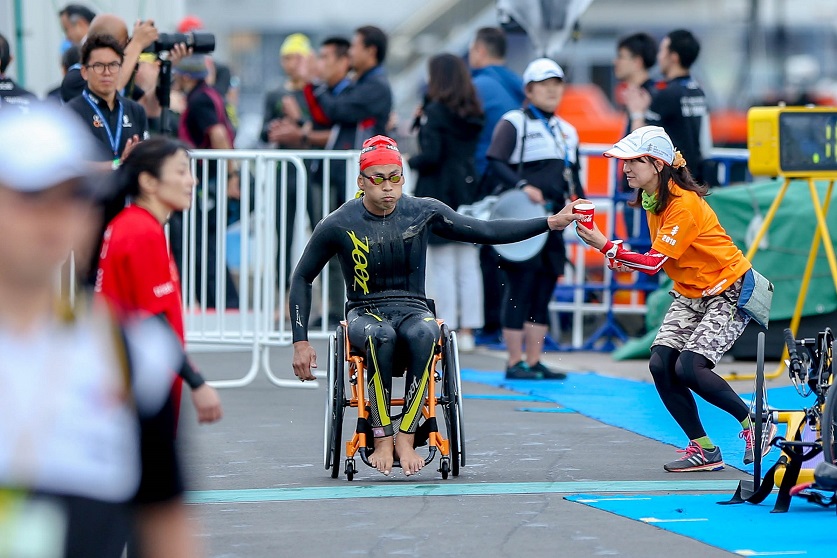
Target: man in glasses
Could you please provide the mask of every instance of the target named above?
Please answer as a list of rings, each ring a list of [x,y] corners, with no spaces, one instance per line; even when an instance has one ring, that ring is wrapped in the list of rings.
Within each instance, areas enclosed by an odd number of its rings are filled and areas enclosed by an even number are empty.
[[[136,143],[148,137],[148,125],[145,110],[137,103],[125,98],[117,92],[124,59],[124,52],[118,41],[110,35],[94,35],[87,38],[81,50],[81,72],[87,86],[81,95],[71,100],[66,106],[80,115],[102,147],[95,161],[102,161],[104,168],[117,168],[122,158],[127,155]]]
[[[562,230],[579,217],[572,214],[573,202],[549,218],[483,221],[461,215],[436,199],[401,196],[404,181],[402,159],[395,141],[385,136],[376,136],[364,142],[360,157],[360,168],[357,180],[359,195],[322,220],[316,227],[291,280],[290,302],[294,347],[293,373],[303,381],[315,379],[310,369],[317,367],[316,354],[307,337],[312,283],[331,257],[338,256],[347,290],[348,334],[352,346],[365,352],[368,369],[367,388],[374,448],[370,461],[385,476],[391,472],[396,454],[406,475],[416,474],[425,464],[414,448],[415,435],[428,382],[434,349],[441,332],[425,296],[425,269],[428,238],[431,232],[451,240],[488,244],[516,242],[552,230]],[[405,404],[397,433],[389,411],[393,371],[406,365]]]

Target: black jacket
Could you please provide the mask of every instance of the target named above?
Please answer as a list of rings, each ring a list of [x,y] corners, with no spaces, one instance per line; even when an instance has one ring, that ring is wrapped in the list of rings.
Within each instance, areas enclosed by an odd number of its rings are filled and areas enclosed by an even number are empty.
[[[484,123],[484,116],[463,118],[444,105],[438,102],[430,102],[423,107],[423,115],[420,121],[419,138],[420,153],[410,158],[409,166],[420,174],[415,187],[415,196],[420,197],[431,197],[441,201],[455,210],[462,205],[473,203],[477,198],[477,185],[475,162],[475,151]]]
[[[364,141],[376,135],[386,134],[386,128],[392,108],[392,91],[385,71],[380,65],[364,74],[346,88],[337,94],[324,84],[314,91],[315,98],[326,116],[337,126],[336,137],[326,148],[340,150],[360,149]]]

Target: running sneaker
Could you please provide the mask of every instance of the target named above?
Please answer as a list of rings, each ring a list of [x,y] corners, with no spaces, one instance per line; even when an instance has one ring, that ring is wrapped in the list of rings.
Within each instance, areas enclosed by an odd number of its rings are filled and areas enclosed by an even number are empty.
[[[531,380],[537,380],[542,378],[541,373],[530,369],[525,361],[521,361],[516,364],[507,368],[505,376],[506,379]]]
[[[686,454],[679,459],[664,465],[665,470],[671,472],[681,472],[714,471],[724,469],[724,463],[722,457],[720,448],[716,446],[714,449],[710,450],[703,449],[696,441],[690,441],[689,445],[683,450],[676,450],[680,453]]]
[[[745,441],[745,451],[743,461],[745,465],[750,464],[754,462],[754,430],[750,428],[746,428],[740,432],[739,437]],[[771,422],[766,424],[762,434],[761,449],[762,457],[766,456],[771,449],[770,442],[777,433],[777,426]]]
[[[562,380],[567,378],[566,374],[562,372],[552,370],[539,361],[535,365],[529,366],[530,370],[535,371],[541,373],[543,379],[552,380]]]

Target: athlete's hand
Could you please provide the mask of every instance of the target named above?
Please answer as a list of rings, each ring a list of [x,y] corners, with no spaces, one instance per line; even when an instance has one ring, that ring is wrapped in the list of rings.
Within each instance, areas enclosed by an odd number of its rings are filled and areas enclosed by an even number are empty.
[[[192,402],[197,412],[199,424],[207,424],[219,421],[223,415],[220,397],[214,388],[205,383],[191,392]]]
[[[587,202],[587,200],[582,199],[578,199],[565,206],[557,213],[547,218],[550,230],[563,230],[573,222],[579,220],[581,216],[572,212],[572,208],[577,204]]]
[[[308,341],[299,341],[294,343],[294,349],[293,364],[294,374],[302,381],[311,380],[315,380],[316,378],[311,371],[312,368],[317,368],[317,358],[315,350]]]

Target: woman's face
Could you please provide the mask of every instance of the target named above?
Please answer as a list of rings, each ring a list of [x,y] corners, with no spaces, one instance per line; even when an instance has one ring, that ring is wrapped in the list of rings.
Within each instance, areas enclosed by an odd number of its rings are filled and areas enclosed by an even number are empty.
[[[557,109],[561,101],[564,91],[564,83],[561,79],[555,78],[551,78],[540,82],[535,82],[529,83],[526,87],[526,96],[530,103],[542,111],[548,114],[554,113]]]
[[[627,159],[623,161],[623,171],[627,179],[628,185],[632,188],[638,188],[643,190],[650,194],[656,191],[659,185],[659,172],[664,164],[658,160],[650,157],[643,157],[636,159]]]
[[[191,171],[190,162],[186,151],[181,149],[166,159],[161,166],[159,179],[152,177],[152,182],[147,194],[153,197],[163,205],[173,211],[182,211],[190,207],[192,198],[192,191],[196,183]]]

